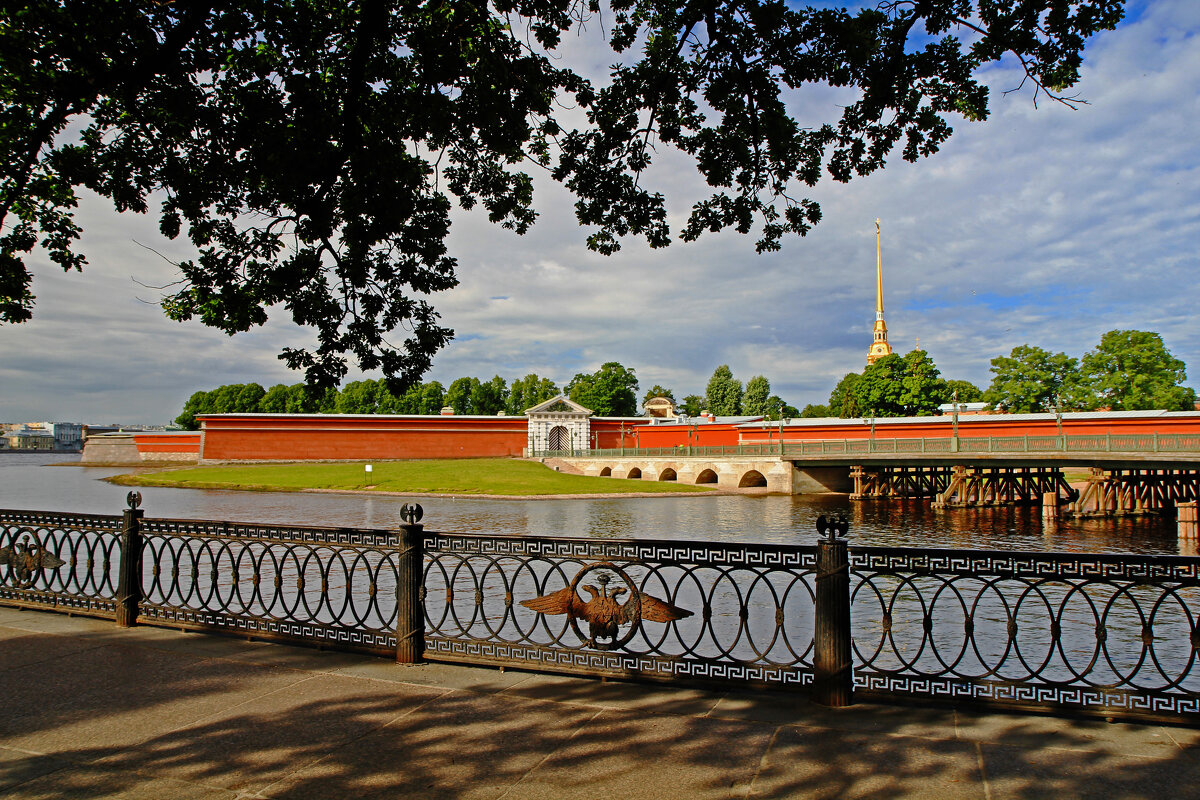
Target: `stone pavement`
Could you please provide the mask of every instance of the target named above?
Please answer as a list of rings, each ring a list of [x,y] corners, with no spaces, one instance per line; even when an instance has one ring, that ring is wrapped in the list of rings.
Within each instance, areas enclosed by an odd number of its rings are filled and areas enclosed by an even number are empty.
[[[833,711],[785,694],[704,691],[441,665],[401,666],[380,659],[145,627],[120,631],[111,622],[0,608],[0,796],[14,798],[358,798],[711,798],[738,797],[843,798],[988,798],[1200,798],[1200,731],[1184,728],[871,705]]]

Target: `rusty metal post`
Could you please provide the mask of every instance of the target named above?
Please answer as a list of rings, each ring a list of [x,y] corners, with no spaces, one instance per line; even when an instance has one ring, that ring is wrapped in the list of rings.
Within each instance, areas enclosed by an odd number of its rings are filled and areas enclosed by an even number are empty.
[[[396,662],[406,664],[420,663],[424,649],[423,572],[424,562],[424,544],[423,525],[418,523],[423,514],[420,504],[405,504],[400,511],[405,523],[399,527],[398,540],[396,603],[397,612],[396,629],[397,644]]]
[[[828,520],[822,515],[816,524],[823,537],[817,544],[817,564],[816,581],[813,700],[823,706],[842,707],[853,704],[853,671],[852,667],[849,562],[847,543],[844,539],[849,526],[847,519]]]
[[[119,627],[136,627],[142,592],[142,564],[143,542],[141,530],[141,521],[144,513],[139,507],[142,499],[139,492],[129,492],[127,496],[128,506],[124,512],[123,525],[120,540],[120,555],[117,593],[116,622]]]

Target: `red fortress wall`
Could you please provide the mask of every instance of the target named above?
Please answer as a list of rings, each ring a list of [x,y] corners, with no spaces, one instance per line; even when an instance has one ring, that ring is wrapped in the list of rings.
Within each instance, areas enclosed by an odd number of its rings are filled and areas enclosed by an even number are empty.
[[[201,416],[200,459],[210,461],[261,461],[519,457],[526,447],[528,430],[526,417],[226,414]],[[779,441],[778,424],[740,426],[721,423],[651,425],[642,418],[592,418],[590,447],[598,448],[674,448],[688,445],[706,447]],[[1063,415],[1062,432],[1067,435],[1142,434],[1200,434],[1200,412],[1073,412]],[[1058,431],[1054,414],[961,416],[958,428],[960,437],[1054,436]],[[784,426],[784,440],[793,442],[838,439],[869,439],[872,426],[860,420],[794,420]],[[878,439],[952,436],[951,416],[913,418],[882,418],[875,421],[874,435]],[[156,445],[165,449],[190,449],[197,445],[178,435],[176,439]],[[138,450],[157,446],[139,436]]]
[[[207,461],[263,461],[457,458],[521,456],[527,440],[527,420],[523,417],[337,415],[227,414],[199,416],[203,431],[201,459]]]

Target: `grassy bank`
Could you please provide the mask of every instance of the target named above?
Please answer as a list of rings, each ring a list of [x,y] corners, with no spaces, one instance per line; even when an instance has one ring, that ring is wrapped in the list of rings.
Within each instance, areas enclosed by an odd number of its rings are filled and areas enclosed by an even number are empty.
[[[299,463],[202,467],[117,476],[109,480],[123,485],[263,491],[346,490],[465,495],[508,495],[513,496],[684,492],[709,491],[705,488],[676,483],[591,477],[559,473],[539,463],[513,459],[462,459],[372,463],[373,471],[367,474],[362,463]]]

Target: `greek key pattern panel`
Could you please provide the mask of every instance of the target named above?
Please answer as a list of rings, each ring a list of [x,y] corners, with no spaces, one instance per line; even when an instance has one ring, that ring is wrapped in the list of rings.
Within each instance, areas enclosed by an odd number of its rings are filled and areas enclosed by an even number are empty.
[[[1125,554],[1092,554],[1040,553],[968,550],[855,547],[851,549],[851,567],[858,571],[1030,578],[1175,582],[1184,585],[1200,585],[1200,559],[1180,556],[1152,556]]]
[[[564,559],[611,560],[671,563],[810,568],[815,567],[815,546],[756,545],[695,541],[689,542],[654,540],[609,540],[560,537],[494,536],[463,534],[427,533],[426,553],[436,553]]]
[[[1024,707],[1057,707],[1068,706],[1082,710],[1109,713],[1121,712],[1141,716],[1170,716],[1200,719],[1200,697],[1146,693],[1136,693],[1105,689],[1014,684],[990,681],[965,682],[948,679],[919,678],[858,670],[855,676],[855,690],[862,698],[883,700],[918,697]]]
[[[200,537],[219,539],[235,539],[287,543],[320,543],[375,548],[387,547],[394,542],[395,532],[381,529],[330,528],[324,527],[262,525],[246,523],[203,520],[148,519],[142,520],[142,530],[146,533],[174,536]]]
[[[615,542],[523,537],[454,537],[438,535],[427,548],[422,596],[429,639],[481,643],[534,653],[536,664],[546,660],[543,651],[562,652],[570,664],[586,663],[582,654],[619,653],[622,658],[658,662],[706,664],[710,674],[718,663],[731,674],[784,675],[811,668],[814,623],[813,554],[800,548],[759,548],[706,544],[663,542]]]
[[[114,611],[120,563],[120,531],[123,518],[48,513],[3,511],[0,515],[0,599],[22,604],[33,604],[106,614]]]
[[[812,679],[811,670],[769,668],[719,662],[637,657],[630,654],[563,650],[531,645],[513,645],[491,642],[469,641],[426,637],[426,655],[431,659],[469,663],[503,664],[559,672],[571,672],[583,674],[633,675],[662,678],[675,678],[702,681],[752,683],[800,686],[810,684]]]
[[[120,532],[123,523],[121,516],[93,515],[17,510],[0,510],[0,524],[6,528],[10,526],[43,528],[67,530]]]

